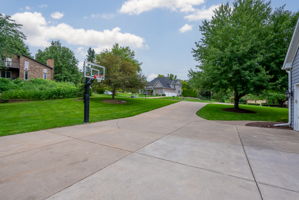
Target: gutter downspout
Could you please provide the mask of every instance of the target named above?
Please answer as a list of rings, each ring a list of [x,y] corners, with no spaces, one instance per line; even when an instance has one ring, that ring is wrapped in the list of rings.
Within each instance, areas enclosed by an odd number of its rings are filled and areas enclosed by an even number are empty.
[[[290,126],[291,124],[291,106],[292,96],[293,95],[288,95],[288,122],[286,123],[279,124],[275,124],[273,125],[277,127],[280,126]],[[287,71],[288,75],[288,93],[291,94],[292,89],[291,84],[291,69],[290,69]]]

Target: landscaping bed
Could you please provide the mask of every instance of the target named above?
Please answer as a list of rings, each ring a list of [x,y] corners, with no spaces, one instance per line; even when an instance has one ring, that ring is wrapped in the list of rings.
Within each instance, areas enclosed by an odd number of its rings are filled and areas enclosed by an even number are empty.
[[[287,122],[288,120],[288,109],[286,108],[268,107],[260,106],[244,105],[240,105],[241,110],[242,109],[247,111],[245,112],[230,112],[226,110],[229,109],[229,110],[233,109],[233,105],[217,104],[208,104],[205,106],[197,112],[197,115],[205,119],[210,120],[239,120],[258,121],[262,121],[283,122]]]
[[[273,122],[250,122],[252,123],[247,123],[246,126],[260,127],[263,128],[271,128],[286,129],[290,130],[292,129],[288,126],[276,126],[274,125],[279,124],[281,123]]]

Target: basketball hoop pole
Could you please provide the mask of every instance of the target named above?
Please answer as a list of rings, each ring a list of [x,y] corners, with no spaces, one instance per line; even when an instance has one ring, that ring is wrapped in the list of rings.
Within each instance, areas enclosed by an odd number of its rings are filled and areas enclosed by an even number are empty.
[[[87,78],[86,76],[85,80],[84,97],[84,123],[88,123],[89,121],[89,112],[90,96],[90,87],[93,81],[91,78]]]

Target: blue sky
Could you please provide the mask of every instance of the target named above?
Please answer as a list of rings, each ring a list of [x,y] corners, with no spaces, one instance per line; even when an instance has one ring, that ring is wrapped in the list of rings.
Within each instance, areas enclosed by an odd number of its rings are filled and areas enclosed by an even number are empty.
[[[152,79],[156,74],[163,74],[172,73],[178,75],[179,78],[186,79],[189,69],[194,68],[197,63],[193,59],[191,51],[194,46],[194,42],[200,40],[201,36],[197,28],[201,24],[203,19],[209,19],[212,14],[212,10],[220,4],[229,1],[215,0],[83,0],[43,0],[0,0],[0,12],[12,16],[19,23],[23,24],[23,30],[27,36],[27,42],[33,56],[38,49],[44,49],[51,40],[60,40],[64,46],[71,48],[74,52],[81,65],[85,57],[87,48],[90,47],[95,48],[97,52],[110,47],[116,42],[122,45],[129,46],[135,50],[137,59],[143,63],[142,68],[144,74]],[[274,9],[286,3],[286,9],[294,11],[299,11],[299,5],[297,0],[272,0],[271,4]]]

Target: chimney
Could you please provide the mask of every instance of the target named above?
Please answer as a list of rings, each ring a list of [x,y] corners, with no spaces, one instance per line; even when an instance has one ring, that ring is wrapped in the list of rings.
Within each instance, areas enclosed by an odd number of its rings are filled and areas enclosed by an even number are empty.
[[[46,62],[49,67],[54,68],[54,59],[48,59],[47,62]]]

